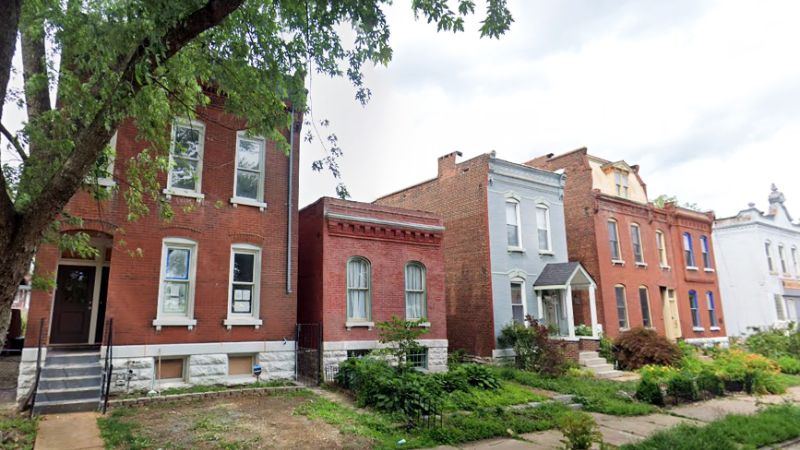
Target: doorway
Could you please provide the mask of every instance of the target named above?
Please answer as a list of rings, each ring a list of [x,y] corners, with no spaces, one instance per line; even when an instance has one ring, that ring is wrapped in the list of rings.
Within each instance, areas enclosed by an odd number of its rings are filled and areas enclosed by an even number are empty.
[[[668,339],[674,341],[681,337],[682,334],[679,317],[679,310],[675,290],[664,287],[660,287],[663,306],[663,314],[665,330],[665,334]]]

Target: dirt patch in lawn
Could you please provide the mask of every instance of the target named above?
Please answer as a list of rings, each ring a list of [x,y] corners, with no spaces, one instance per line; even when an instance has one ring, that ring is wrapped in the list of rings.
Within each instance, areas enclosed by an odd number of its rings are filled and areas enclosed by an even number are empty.
[[[273,449],[296,448],[364,449],[371,448],[371,443],[366,439],[352,435],[343,435],[335,428],[323,422],[311,420],[304,416],[294,415],[295,408],[314,398],[307,395],[275,395],[216,399],[157,404],[128,410],[118,419],[125,423],[135,424],[135,434],[147,441],[146,447],[162,448],[235,449]]]
[[[20,357],[15,355],[16,356],[0,356],[0,403],[14,402],[16,395],[17,380],[20,361]]]

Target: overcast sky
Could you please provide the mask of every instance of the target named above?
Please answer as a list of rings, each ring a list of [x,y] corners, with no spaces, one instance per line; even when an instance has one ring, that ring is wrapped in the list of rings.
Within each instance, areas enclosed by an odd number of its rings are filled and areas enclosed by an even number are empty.
[[[369,69],[366,80],[374,95],[367,107],[359,106],[347,81],[315,77],[311,83],[314,118],[329,119],[343,149],[342,173],[354,200],[366,201],[435,176],[437,156],[459,149],[467,158],[496,149],[498,157],[520,163],[549,152],[559,154],[585,145],[593,155],[639,165],[651,199],[664,192],[715,211],[719,217],[734,214],[752,201],[764,210],[772,181],[787,195],[787,206],[796,220],[800,214],[800,33],[800,1],[688,1],[522,0],[509,2],[515,21],[509,33],[499,40],[478,39],[477,22],[469,23],[465,34],[441,34],[423,21],[416,22],[407,1],[397,1],[389,12],[394,58],[387,68]],[[318,141],[302,145],[301,206],[323,195],[333,195],[335,183],[330,176],[314,173],[307,169],[323,152]]]
[[[764,210],[772,181],[786,194],[788,209],[800,218],[800,25],[800,1],[671,0],[509,0],[515,23],[501,40],[478,39],[477,20],[470,21],[464,34],[437,33],[434,26],[414,20],[408,1],[399,0],[388,11],[394,57],[389,66],[367,69],[367,82],[374,96],[364,108],[354,98],[354,90],[346,80],[314,76],[309,83],[315,120],[330,119],[330,127],[320,133],[335,132],[345,153],[341,163],[343,178],[354,200],[366,201],[435,176],[437,156],[456,150],[464,152],[464,159],[493,150],[502,158],[520,163],[545,153],[562,153],[585,145],[593,155],[639,165],[651,199],[664,192],[715,211],[719,217],[734,214],[752,201]],[[311,172],[311,162],[324,154],[318,139],[302,145],[300,203],[302,207],[323,195],[333,195],[336,182],[330,175]],[[8,104],[3,121],[14,130],[25,116]],[[3,161],[10,159],[3,143]]]

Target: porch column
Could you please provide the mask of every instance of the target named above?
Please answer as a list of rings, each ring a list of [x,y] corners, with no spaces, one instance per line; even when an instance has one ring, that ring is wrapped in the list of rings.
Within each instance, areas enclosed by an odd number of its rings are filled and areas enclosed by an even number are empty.
[[[537,301],[537,319],[539,320],[540,324],[542,323],[544,319],[543,306],[542,295],[542,291],[540,290],[536,290],[535,293],[536,293]]]
[[[590,315],[592,331],[592,336],[596,338],[598,337],[597,326],[598,322],[597,322],[596,299],[595,293],[596,287],[590,284],[589,289],[589,297]]]
[[[567,285],[565,289],[566,295],[565,295],[567,322],[568,331],[568,335],[571,339],[575,337],[575,330],[573,310],[572,297],[572,291],[571,286]]]

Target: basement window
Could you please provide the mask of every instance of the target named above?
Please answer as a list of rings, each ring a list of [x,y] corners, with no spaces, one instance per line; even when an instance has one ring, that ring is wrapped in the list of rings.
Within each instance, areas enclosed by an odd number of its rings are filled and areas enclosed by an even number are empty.
[[[228,376],[251,376],[254,364],[254,355],[229,355],[228,360]]]
[[[155,371],[156,379],[160,381],[183,381],[185,377],[184,367],[185,365],[185,358],[157,359],[156,360],[156,369]]]

